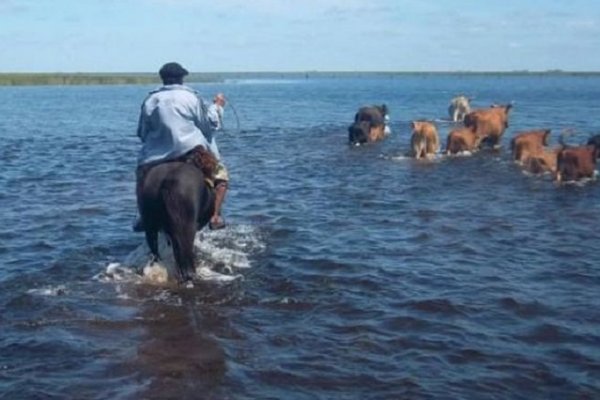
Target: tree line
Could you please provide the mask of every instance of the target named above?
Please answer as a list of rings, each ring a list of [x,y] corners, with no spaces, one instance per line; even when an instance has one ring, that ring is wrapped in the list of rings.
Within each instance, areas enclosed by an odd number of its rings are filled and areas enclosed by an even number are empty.
[[[521,70],[517,71],[437,71],[433,72],[419,71],[316,71],[290,72],[222,72],[190,73],[185,82],[221,82],[227,79],[259,79],[263,78],[276,79],[345,78],[376,77],[391,77],[411,75],[576,75],[598,75],[600,72],[592,71],[588,72],[580,71],[576,72],[558,70],[536,71]],[[158,85],[161,83],[157,73],[0,73],[0,86],[41,85],[81,85],[152,84]]]
[[[160,84],[160,79],[156,73],[140,73],[136,74],[120,73],[0,73],[0,86],[50,85],[113,85]],[[215,81],[213,77],[202,74],[191,74],[186,81],[195,82],[208,82]]]

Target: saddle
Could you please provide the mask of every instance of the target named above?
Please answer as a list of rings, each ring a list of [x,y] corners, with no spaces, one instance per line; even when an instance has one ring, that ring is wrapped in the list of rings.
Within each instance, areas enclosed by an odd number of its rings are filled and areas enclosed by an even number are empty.
[[[201,146],[196,146],[195,148],[176,160],[192,164],[202,171],[206,183],[211,190],[214,190],[214,178],[218,164],[218,160],[214,156],[214,155]]]

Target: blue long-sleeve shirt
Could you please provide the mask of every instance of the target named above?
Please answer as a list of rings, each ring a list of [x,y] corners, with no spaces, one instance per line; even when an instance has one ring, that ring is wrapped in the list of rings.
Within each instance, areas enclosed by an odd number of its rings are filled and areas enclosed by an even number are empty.
[[[200,145],[211,151],[216,158],[220,160],[220,156],[207,115],[206,107],[195,91],[187,86],[175,84],[163,86],[151,92],[142,104],[137,132],[143,144],[138,156],[138,165],[170,160],[180,156]]]

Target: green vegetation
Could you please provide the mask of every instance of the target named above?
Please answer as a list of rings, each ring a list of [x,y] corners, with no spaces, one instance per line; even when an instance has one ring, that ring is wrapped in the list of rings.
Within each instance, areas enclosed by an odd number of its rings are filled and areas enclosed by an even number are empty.
[[[151,84],[160,84],[160,79],[156,73],[0,73],[0,86],[48,85],[128,85]],[[186,80],[189,82],[209,82],[215,79],[208,74],[197,74],[193,73]]]
[[[186,78],[186,82],[192,83],[196,82],[221,82],[227,79],[298,79],[321,78],[349,78],[372,77],[395,77],[415,75],[427,76],[436,75],[444,75],[523,76],[554,76],[558,75],[577,76],[600,75],[600,72],[575,72],[558,70],[536,71],[521,70],[517,71],[490,71],[486,72],[466,71],[456,71],[422,72],[413,71],[393,72],[383,72],[333,71],[329,72],[319,71],[287,72],[238,72],[216,73],[192,73]],[[49,85],[124,85],[161,84],[157,73],[0,73],[0,86]]]

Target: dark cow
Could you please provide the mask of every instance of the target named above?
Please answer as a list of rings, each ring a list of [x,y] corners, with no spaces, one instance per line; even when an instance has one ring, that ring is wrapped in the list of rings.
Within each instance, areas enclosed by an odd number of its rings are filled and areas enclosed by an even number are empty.
[[[145,175],[142,187],[138,199],[138,206],[144,227],[147,243],[154,258],[160,260],[158,249],[158,232],[163,231],[169,238],[172,245],[175,262],[179,273],[178,279],[180,283],[190,281],[195,271],[194,240],[196,231],[206,225],[209,221],[214,209],[214,194],[210,186],[206,183],[205,178],[210,177],[216,166],[216,161],[212,155],[201,148],[196,148],[191,158],[179,161],[165,162],[152,167]]]
[[[493,105],[492,107],[485,109],[478,109],[467,114],[464,119],[464,126],[475,129],[478,135],[485,138],[484,141],[495,148],[498,145],[502,136],[509,125],[508,122],[509,113],[512,108],[512,104],[505,105]]]
[[[587,145],[574,147],[566,147],[559,151],[557,157],[557,169],[555,179],[559,182],[577,181],[586,178],[592,178],[595,173],[597,160],[600,155],[600,135],[595,135],[588,140]]]
[[[348,131],[350,144],[360,144],[378,141],[383,139],[386,135],[385,131],[386,123],[386,116],[388,112],[387,106],[385,104],[380,106],[371,106],[361,107],[355,115],[353,124],[349,126]]]

